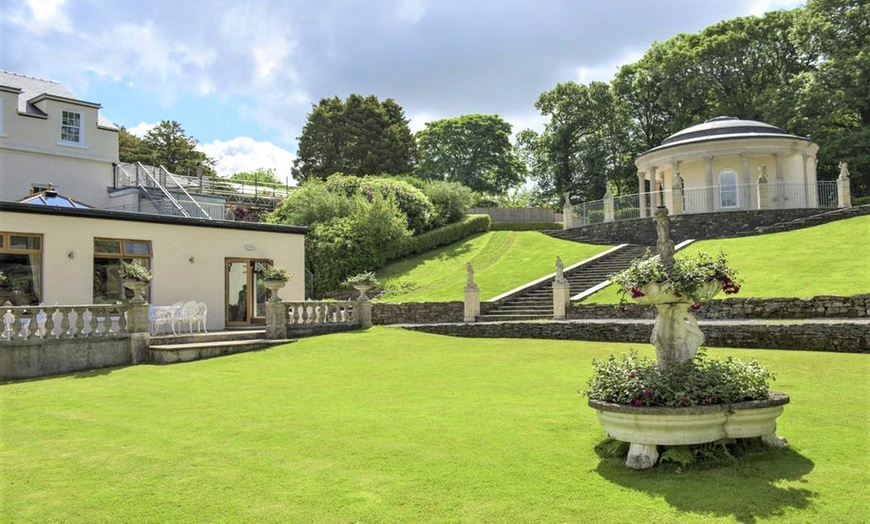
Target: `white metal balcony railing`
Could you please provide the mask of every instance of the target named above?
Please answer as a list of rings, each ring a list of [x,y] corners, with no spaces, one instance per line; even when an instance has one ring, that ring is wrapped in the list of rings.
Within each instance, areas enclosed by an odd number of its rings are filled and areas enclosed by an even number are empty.
[[[663,190],[659,192],[659,204],[665,206],[674,214],[694,214],[714,212],[742,211],[763,209],[836,208],[838,204],[837,181],[820,181],[815,185],[808,185],[800,183],[768,183],[766,188],[753,184],[741,184],[724,189],[718,186],[687,188],[682,191],[679,202],[675,202],[675,196],[680,194],[671,190]],[[605,199],[587,202],[573,206],[575,225],[586,225],[600,223],[607,221],[618,221],[652,216],[651,212],[653,197],[652,193],[613,196],[613,217],[609,217],[608,203]],[[641,202],[645,213],[641,214]]]
[[[161,167],[148,166],[138,163],[134,164],[120,164],[115,167],[115,188],[136,187],[141,184],[148,186],[155,186],[148,176],[148,172],[160,184],[170,190],[183,188],[187,191],[205,195],[212,195],[221,197],[248,196],[254,197],[283,199],[295,188],[286,185],[261,182],[249,183],[243,183],[222,179],[175,174],[168,176],[169,172]]]

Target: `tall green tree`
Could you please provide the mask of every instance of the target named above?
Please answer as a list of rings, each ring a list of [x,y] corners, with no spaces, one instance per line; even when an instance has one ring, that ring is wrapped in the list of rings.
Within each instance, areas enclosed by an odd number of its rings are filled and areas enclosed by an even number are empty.
[[[420,160],[414,173],[423,180],[443,180],[461,183],[475,191],[500,195],[524,181],[526,173],[524,164],[518,159],[510,141],[511,125],[496,115],[471,114],[429,122],[417,135]]]
[[[154,157],[154,153],[145,142],[144,140],[129,132],[123,125],[119,130],[119,160],[123,163],[131,163],[140,162],[147,165],[153,164]]]
[[[198,166],[202,166],[204,175],[214,176],[214,161],[204,153],[196,149],[198,143],[196,139],[187,135],[184,130],[178,122],[163,120],[146,134],[143,140],[146,145],[153,153],[153,163],[164,167],[172,173],[192,176],[196,174]]]
[[[608,183],[621,187],[634,176],[632,165],[628,113],[609,85],[602,82],[593,82],[587,85],[569,82],[558,84],[555,88],[542,94],[536,103],[536,107],[549,121],[540,135],[530,131],[523,131],[518,138],[521,153],[537,183],[539,192],[547,196],[546,200],[555,205],[565,192],[570,193],[575,200],[593,200],[602,198]]]
[[[358,176],[381,174],[397,175],[410,173],[416,161],[416,144],[401,107],[390,98],[382,102],[375,97],[352,94],[344,102],[337,97],[322,99],[312,110],[299,138],[299,145],[293,169],[294,178],[301,182],[314,178],[324,179],[337,172]]]

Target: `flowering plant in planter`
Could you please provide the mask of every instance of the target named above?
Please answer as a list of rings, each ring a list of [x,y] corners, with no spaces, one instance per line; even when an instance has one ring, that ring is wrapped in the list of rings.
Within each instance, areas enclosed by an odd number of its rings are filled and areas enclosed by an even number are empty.
[[[265,281],[276,281],[285,283],[289,281],[292,277],[291,273],[284,268],[270,265],[264,265],[260,273],[261,278]]]
[[[370,287],[377,287],[380,283],[376,277],[374,272],[368,271],[354,275],[353,275],[345,279],[344,284],[348,286],[366,285]]]
[[[123,279],[146,283],[150,283],[152,279],[152,275],[150,271],[137,260],[132,261],[134,262],[122,262],[121,265],[120,274]]]
[[[742,281],[738,278],[737,273],[728,263],[724,251],[720,250],[715,258],[707,252],[699,252],[693,256],[675,257],[673,268],[667,268],[660,258],[653,255],[648,249],[644,256],[633,261],[629,268],[610,276],[610,280],[619,286],[620,304],[627,302],[629,296],[633,299],[640,299],[646,295],[644,288],[653,284],[664,286],[676,298],[685,298],[685,302],[700,303],[709,299],[709,284],[715,283],[714,292],[721,290],[728,294],[734,294],[739,292]]]
[[[594,370],[585,392],[588,398],[621,405],[683,407],[700,405],[729,404],[755,400],[765,400],[769,398],[768,382],[775,379],[774,374],[754,360],[744,361],[731,357],[722,360],[708,359],[702,347],[693,361],[682,362],[663,370],[653,360],[638,356],[636,351],[616,357],[612,355],[606,360],[593,359]]]

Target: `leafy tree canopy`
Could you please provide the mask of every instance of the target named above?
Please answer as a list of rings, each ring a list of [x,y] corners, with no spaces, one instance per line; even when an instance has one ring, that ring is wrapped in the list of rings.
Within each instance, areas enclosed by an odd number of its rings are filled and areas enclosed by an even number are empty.
[[[152,151],[154,165],[161,165],[172,173],[191,176],[196,175],[197,166],[202,166],[204,175],[214,176],[214,161],[202,152],[196,149],[198,142],[192,137],[187,136],[184,130],[178,122],[163,120],[147,133],[143,140],[144,144]]]
[[[518,160],[510,141],[511,125],[496,115],[472,114],[427,123],[424,129],[417,134],[420,160],[415,171],[418,177],[427,180],[444,180],[462,183],[473,190],[488,193],[503,194],[509,189],[523,182],[526,173],[525,166]]]
[[[391,98],[380,102],[377,97],[352,94],[344,101],[336,97],[321,100],[312,110],[299,138],[297,156],[293,169],[294,177],[300,182],[315,178],[324,179],[337,172],[358,176],[377,174],[397,175],[411,172],[416,159],[416,145],[402,108]]]

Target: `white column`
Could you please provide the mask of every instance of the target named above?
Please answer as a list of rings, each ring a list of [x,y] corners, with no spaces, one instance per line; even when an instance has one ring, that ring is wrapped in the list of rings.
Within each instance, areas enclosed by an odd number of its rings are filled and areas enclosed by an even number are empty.
[[[782,156],[780,152],[774,153],[775,163],[775,179],[774,200],[776,203],[774,207],[778,209],[786,208],[787,204],[785,200],[785,193]]]
[[[656,209],[660,206],[660,196],[658,183],[657,166],[650,166],[650,181],[651,203],[651,214],[654,214]]]
[[[645,171],[639,171],[638,174],[639,190],[638,188],[640,218],[646,217],[645,194],[645,183],[644,185],[645,177]]]
[[[749,155],[744,153],[740,155],[742,163],[742,175],[741,182],[743,186],[742,196],[741,194],[742,201],[740,207],[742,209],[752,209],[751,202],[751,186],[749,168]]]
[[[706,163],[706,183],[707,187],[706,192],[706,212],[711,212],[715,211],[714,200],[713,165],[713,156],[709,156],[705,157]]]

